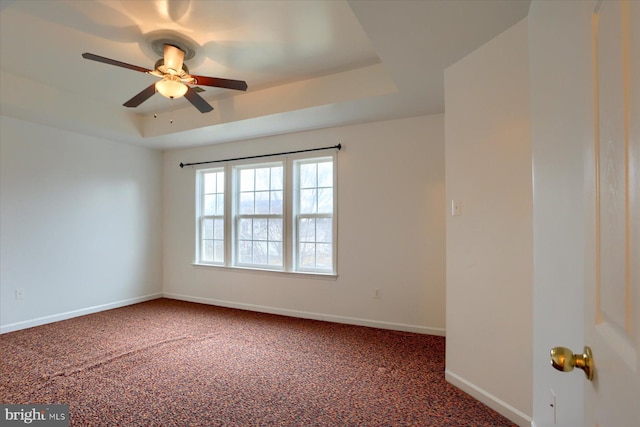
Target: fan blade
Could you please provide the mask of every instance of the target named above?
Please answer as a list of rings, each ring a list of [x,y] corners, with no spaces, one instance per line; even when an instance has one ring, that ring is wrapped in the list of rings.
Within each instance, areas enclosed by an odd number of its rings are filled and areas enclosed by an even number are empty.
[[[184,51],[172,45],[166,44],[164,46],[164,64],[170,74],[175,75],[180,73],[182,69],[184,57]]]
[[[193,89],[189,87],[184,97],[202,113],[213,111],[213,107]]]
[[[231,89],[245,91],[247,90],[247,83],[244,81],[227,79],[210,77],[191,75],[195,80],[193,84]]]
[[[156,91],[155,87],[155,83],[149,86],[145,89],[136,95],[125,103],[123,105],[127,107],[137,107],[149,98],[154,95]]]
[[[111,65],[113,65],[133,70],[145,73],[152,71],[146,68],[145,68],[115,60],[97,55],[89,53],[83,53],[82,56],[83,58]]]

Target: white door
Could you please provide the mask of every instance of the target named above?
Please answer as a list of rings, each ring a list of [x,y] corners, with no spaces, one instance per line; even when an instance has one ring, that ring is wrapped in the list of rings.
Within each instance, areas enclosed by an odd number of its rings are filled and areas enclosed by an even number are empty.
[[[640,427],[640,0],[605,0],[596,3],[592,25],[594,116],[594,142],[588,153],[586,169],[587,211],[587,257],[585,313],[585,343],[592,348],[596,368],[593,382],[585,381],[585,426],[614,427]]]

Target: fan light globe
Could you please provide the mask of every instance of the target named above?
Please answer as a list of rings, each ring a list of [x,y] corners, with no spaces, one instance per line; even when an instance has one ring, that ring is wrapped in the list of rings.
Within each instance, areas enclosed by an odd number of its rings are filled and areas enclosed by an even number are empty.
[[[155,84],[156,90],[162,95],[168,98],[179,98],[185,95],[189,87],[179,81],[174,80],[165,78]]]

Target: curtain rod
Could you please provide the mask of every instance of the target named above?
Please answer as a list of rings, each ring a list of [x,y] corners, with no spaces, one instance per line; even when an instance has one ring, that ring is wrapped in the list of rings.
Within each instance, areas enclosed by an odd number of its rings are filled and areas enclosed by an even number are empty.
[[[339,144],[335,146],[324,147],[309,149],[277,153],[250,156],[209,161],[190,163],[180,163],[179,167],[183,168],[186,166],[191,166],[205,164],[224,162],[257,158],[261,158],[266,157],[283,155],[292,154],[315,151],[331,149],[341,150],[341,144]]]

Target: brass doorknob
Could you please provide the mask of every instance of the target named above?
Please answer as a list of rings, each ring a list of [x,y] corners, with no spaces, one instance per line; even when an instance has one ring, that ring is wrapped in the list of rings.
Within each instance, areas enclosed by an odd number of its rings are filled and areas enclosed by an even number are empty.
[[[569,349],[565,347],[556,347],[552,349],[550,353],[552,366],[559,371],[568,372],[572,371],[576,367],[583,370],[588,380],[592,380],[594,375],[595,367],[591,349],[585,345],[583,354],[575,354]]]

